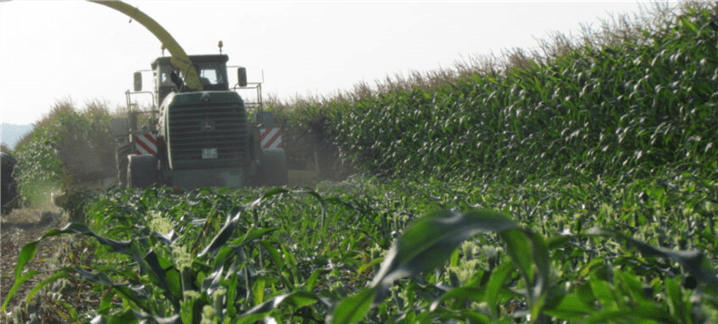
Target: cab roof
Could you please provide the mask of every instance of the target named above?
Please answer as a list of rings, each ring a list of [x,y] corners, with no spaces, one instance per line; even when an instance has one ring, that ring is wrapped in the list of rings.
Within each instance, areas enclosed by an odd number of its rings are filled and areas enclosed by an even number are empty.
[[[226,63],[228,60],[228,56],[224,54],[215,54],[211,55],[193,55],[189,56],[189,57],[193,64],[202,63],[209,63],[213,62]],[[161,65],[171,65],[171,57],[158,57],[151,65],[152,69],[156,69],[158,64]]]

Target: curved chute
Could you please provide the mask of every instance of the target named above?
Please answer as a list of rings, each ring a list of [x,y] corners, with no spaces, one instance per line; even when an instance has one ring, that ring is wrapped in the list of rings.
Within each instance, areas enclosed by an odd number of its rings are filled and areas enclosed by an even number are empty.
[[[186,74],[185,82],[187,87],[196,90],[202,90],[198,74],[187,54],[171,35],[160,25],[153,19],[138,9],[120,1],[107,1],[91,0],[89,1],[106,6],[121,12],[140,23],[159,39],[169,51],[171,55],[171,63],[181,71]]]

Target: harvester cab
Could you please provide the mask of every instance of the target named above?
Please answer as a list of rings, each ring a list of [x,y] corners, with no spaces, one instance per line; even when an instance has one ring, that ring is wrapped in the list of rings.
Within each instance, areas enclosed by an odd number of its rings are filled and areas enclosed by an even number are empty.
[[[191,56],[192,64],[191,66],[196,72],[199,77],[203,91],[225,91],[229,90],[229,81],[227,75],[227,67],[228,55],[199,55]],[[199,91],[196,89],[190,89],[184,82],[186,71],[181,71],[171,64],[171,57],[159,57],[152,64],[152,68],[155,84],[155,91],[158,95],[156,105],[159,106],[168,95],[173,92],[180,92]],[[135,91],[139,91],[137,85],[141,86],[141,74],[135,74]],[[246,69],[245,71],[245,86],[246,84]]]

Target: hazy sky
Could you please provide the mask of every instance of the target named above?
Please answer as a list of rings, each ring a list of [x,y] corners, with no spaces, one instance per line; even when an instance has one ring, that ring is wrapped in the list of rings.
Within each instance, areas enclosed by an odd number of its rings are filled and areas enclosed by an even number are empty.
[[[126,2],[139,8],[168,30],[190,55],[218,53],[217,42],[223,40],[223,52],[231,57],[228,64],[247,66],[250,81],[260,81],[264,73],[264,92],[282,99],[310,95],[330,96],[338,91],[351,90],[355,84],[365,81],[372,85],[388,76],[413,71],[422,72],[451,67],[458,60],[478,54],[500,53],[502,49],[517,47],[532,48],[552,31],[579,33],[581,22],[599,27],[601,19],[610,18],[609,13],[639,12],[639,4],[634,1],[590,3],[568,2],[370,2],[364,1],[346,2],[171,1],[130,1]],[[106,100],[112,107],[125,105],[125,90],[132,88],[132,72],[150,68],[150,63],[161,54],[159,41],[141,25],[119,12],[104,6],[80,0],[52,1],[17,0],[0,3],[0,105],[3,123],[26,124],[36,122],[57,101],[69,97],[81,106],[88,100]],[[143,79],[146,91],[151,89],[151,75],[146,73]],[[236,73],[230,70],[230,80],[236,83]]]

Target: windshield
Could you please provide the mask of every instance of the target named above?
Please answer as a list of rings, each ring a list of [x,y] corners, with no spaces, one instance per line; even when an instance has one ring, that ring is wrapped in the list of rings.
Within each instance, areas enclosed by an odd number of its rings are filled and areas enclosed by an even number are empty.
[[[221,64],[211,63],[205,64],[199,64],[199,72],[200,79],[203,85],[207,84],[210,85],[226,84],[226,75],[223,75],[225,71],[221,68]]]
[[[226,74],[226,66],[222,63],[208,62],[210,63],[200,63],[194,64],[195,69],[197,70],[200,82],[205,90],[219,90],[227,88],[228,80]],[[160,86],[172,86],[175,84],[171,81],[170,74],[171,71],[176,71],[181,79],[185,80],[184,71],[179,71],[171,65],[162,67],[158,77],[156,74],[157,81]]]

